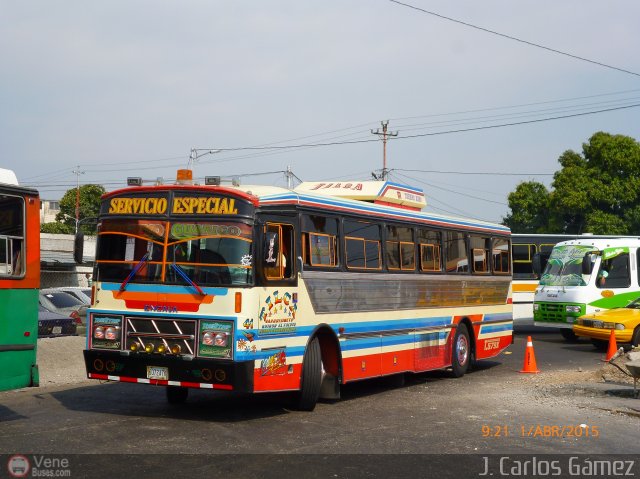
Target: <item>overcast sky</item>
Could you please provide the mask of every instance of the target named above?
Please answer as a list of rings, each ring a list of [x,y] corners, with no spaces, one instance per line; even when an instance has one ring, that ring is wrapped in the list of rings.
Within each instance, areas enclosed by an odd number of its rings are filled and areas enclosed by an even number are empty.
[[[640,104],[640,76],[593,64],[482,31],[385,0],[256,1],[14,1],[0,0],[0,167],[14,169],[21,183],[39,188],[43,199],[57,199],[77,182],[76,167],[80,165],[80,183],[102,183],[108,191],[124,185],[127,176],[173,179],[177,168],[187,166],[191,148],[204,149],[194,166],[195,177],[222,176],[284,171],[288,165],[301,181],[370,180],[372,171],[382,168],[382,144],[371,133],[384,119],[398,136],[388,143],[389,179],[424,188],[429,210],[499,222],[508,213],[507,196],[520,181],[537,180],[549,186],[560,155],[567,149],[578,151],[596,130],[640,138],[640,107],[497,128],[490,127]],[[594,61],[640,74],[640,3],[636,0],[502,0],[406,0],[411,6]],[[204,150],[362,141],[366,142],[280,150],[240,150],[205,154]],[[282,172],[242,179],[243,183],[286,185]]]

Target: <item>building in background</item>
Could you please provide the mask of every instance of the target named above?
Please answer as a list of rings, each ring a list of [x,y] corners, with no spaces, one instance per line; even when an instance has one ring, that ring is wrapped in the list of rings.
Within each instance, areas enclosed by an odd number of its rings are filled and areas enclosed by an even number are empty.
[[[83,264],[76,264],[73,257],[74,241],[74,235],[55,234],[41,233],[41,288],[68,286],[91,286],[94,257],[95,257],[96,237],[85,236]]]

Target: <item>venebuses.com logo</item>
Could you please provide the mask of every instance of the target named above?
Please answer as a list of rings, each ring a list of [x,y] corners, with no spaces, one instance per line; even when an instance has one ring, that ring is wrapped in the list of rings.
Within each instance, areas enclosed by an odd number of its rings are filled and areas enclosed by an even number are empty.
[[[9,457],[7,464],[7,470],[10,477],[14,478],[37,477],[71,477],[70,462],[68,458],[52,457],[41,455],[30,455],[29,457],[20,454],[16,454]]]

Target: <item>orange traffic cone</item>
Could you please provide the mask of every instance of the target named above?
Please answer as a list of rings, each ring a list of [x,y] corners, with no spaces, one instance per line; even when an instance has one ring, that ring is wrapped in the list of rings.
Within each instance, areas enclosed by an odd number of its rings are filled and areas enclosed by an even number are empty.
[[[610,361],[617,351],[617,345],[614,330],[612,329],[610,333],[610,335],[607,353],[605,361]]]
[[[531,336],[528,336],[524,362],[523,368],[519,373],[538,373],[540,372],[537,368],[534,352]]]

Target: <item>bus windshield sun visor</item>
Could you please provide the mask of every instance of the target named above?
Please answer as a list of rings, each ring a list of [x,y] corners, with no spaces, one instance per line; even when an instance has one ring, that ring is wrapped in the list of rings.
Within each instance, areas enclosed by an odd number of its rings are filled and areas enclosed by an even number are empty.
[[[148,261],[149,261],[149,253],[146,253],[135,266],[132,270],[128,276],[122,283],[120,286],[119,291],[121,292],[125,291],[127,285],[130,281],[135,275],[141,267],[142,265]]]
[[[185,281],[196,289],[200,295],[205,296],[208,294],[203,291],[201,287],[192,279],[188,275],[180,266],[175,263],[170,264],[177,274],[182,277]]]

